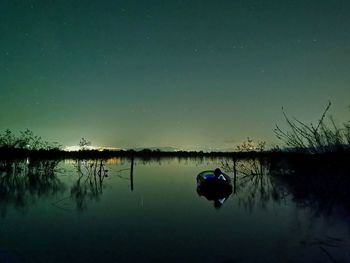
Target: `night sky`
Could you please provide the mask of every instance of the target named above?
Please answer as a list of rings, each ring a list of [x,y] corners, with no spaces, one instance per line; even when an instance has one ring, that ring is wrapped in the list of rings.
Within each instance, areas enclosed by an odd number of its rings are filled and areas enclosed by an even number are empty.
[[[278,142],[273,132],[274,124],[284,124],[282,106],[288,114],[307,122],[317,120],[328,102],[332,102],[331,112],[340,124],[349,119],[350,91],[350,1],[325,0],[258,1],[240,0],[212,1],[169,1],[108,1],[0,0],[0,130],[8,128],[17,131],[28,128],[49,141],[58,141],[64,145],[76,145],[82,136],[88,139],[95,145],[129,148],[136,147],[170,146],[187,149],[229,148],[248,137],[273,143]]]

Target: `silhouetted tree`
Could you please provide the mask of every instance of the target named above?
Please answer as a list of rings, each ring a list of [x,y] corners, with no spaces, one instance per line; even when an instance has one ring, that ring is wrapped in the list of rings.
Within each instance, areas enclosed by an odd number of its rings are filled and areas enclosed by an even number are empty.
[[[91,144],[92,143],[84,138],[81,138],[80,142],[79,143],[80,150],[87,150],[88,148]]]
[[[27,129],[23,131],[20,131],[20,135],[16,136],[11,130],[7,129],[1,134],[0,135],[0,147],[11,148],[23,149],[32,150],[49,150],[58,149],[62,146],[56,142],[51,143],[46,141],[43,141],[41,137],[34,134],[31,130]]]

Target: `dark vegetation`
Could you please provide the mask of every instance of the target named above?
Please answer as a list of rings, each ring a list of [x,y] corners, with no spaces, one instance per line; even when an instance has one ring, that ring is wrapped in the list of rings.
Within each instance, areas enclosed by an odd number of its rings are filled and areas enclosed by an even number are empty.
[[[306,124],[295,118],[291,119],[283,112],[284,116],[289,128],[287,131],[283,130],[277,125],[274,131],[277,137],[285,143],[289,151],[310,153],[314,154],[321,153],[350,151],[350,121],[340,126],[337,125],[333,117],[327,114],[331,105],[330,101],[316,124],[310,123],[311,124]]]
[[[206,152],[188,151],[166,152],[146,149],[141,151],[128,150],[110,151],[89,150],[90,142],[83,138],[79,143],[80,151],[71,152],[63,151],[58,143],[52,143],[46,142],[29,130],[21,131],[18,137],[8,129],[0,135],[0,215],[5,217],[9,206],[22,210],[35,203],[37,199],[66,192],[67,186],[60,181],[58,165],[62,159],[74,159],[77,179],[70,188],[66,197],[56,201],[51,205],[64,210],[73,210],[66,204],[68,199],[73,201],[78,211],[86,211],[89,203],[98,201],[103,194],[105,179],[109,176],[106,158],[117,157],[123,157],[127,160],[131,160],[131,170],[132,171],[134,156],[139,161],[145,162],[175,157],[179,158],[203,161],[209,158],[222,158],[221,168],[233,178],[233,193],[230,198],[235,198],[235,202],[249,209],[253,209],[257,206],[268,209],[269,204],[276,202],[283,202],[289,198],[293,200],[296,204],[313,212],[315,217],[324,216],[328,217],[340,216],[347,219],[350,215],[350,168],[349,164],[350,156],[350,122],[338,126],[332,117],[327,115],[330,108],[329,103],[316,124],[306,124],[295,118],[291,119],[284,113],[288,129],[284,130],[276,126],[275,133],[287,147],[282,149],[278,148],[267,150],[265,142],[255,142],[249,138],[231,152]],[[329,248],[326,242],[321,241],[318,246],[329,256]],[[130,179],[131,191],[134,187],[131,171]]]
[[[60,149],[61,145],[55,141],[51,143],[43,140],[40,136],[35,135],[32,131],[28,129],[21,131],[19,136],[15,135],[11,130],[7,129],[2,133],[0,135],[0,146],[3,151],[16,149],[16,150],[39,151],[56,151]]]
[[[315,125],[312,123],[308,125],[295,118],[291,119],[284,113],[287,126],[286,131],[276,126],[275,133],[287,147],[267,150],[265,142],[248,139],[239,145],[231,152],[173,151],[165,151],[145,149],[140,151],[128,150],[89,150],[91,142],[83,137],[78,144],[80,150],[71,152],[64,151],[58,143],[51,143],[44,141],[28,129],[22,132],[17,136],[8,129],[0,135],[0,172],[3,176],[0,182],[0,194],[3,200],[12,200],[19,205],[28,199],[25,189],[34,187],[34,195],[45,194],[46,187],[52,191],[58,191],[60,187],[53,172],[58,162],[64,159],[74,159],[79,177],[71,192],[71,197],[75,200],[79,210],[84,210],[88,200],[97,200],[103,191],[103,181],[108,175],[103,160],[114,157],[122,157],[129,159],[137,158],[145,162],[175,157],[188,159],[223,158],[222,167],[225,171],[235,175],[234,194],[244,188],[249,194],[240,202],[250,208],[256,199],[263,205],[270,200],[281,201],[287,194],[292,194],[294,199],[304,205],[313,204],[320,213],[331,211],[335,206],[340,204],[346,211],[350,211],[350,195],[347,190],[350,186],[350,170],[347,164],[350,157],[350,123],[345,123],[341,126],[337,126],[333,118],[327,114],[331,106],[330,102]],[[283,188],[275,186],[276,178],[286,186]],[[31,162],[25,163],[28,157]]]
[[[128,150],[90,150],[91,142],[83,137],[78,144],[80,150],[71,152],[64,151],[59,143],[55,142],[51,143],[43,140],[31,131],[27,129],[16,136],[11,130],[6,130],[0,134],[0,158],[22,158],[26,157],[63,159],[67,158],[84,159],[89,158],[130,157],[132,156],[146,158],[179,157],[225,157],[244,158],[267,157],[274,158],[277,156],[282,156],[286,157],[298,155],[303,156],[316,154],[317,155],[349,155],[350,151],[350,121],[339,126],[335,122],[333,117],[328,114],[331,104],[329,103],[322,114],[320,118],[316,123],[307,124],[295,118],[290,118],[283,112],[288,128],[284,130],[277,125],[274,130],[277,137],[284,143],[284,147],[277,147],[266,150],[266,143],[262,141],[256,142],[249,138],[238,146],[231,152],[214,152],[192,151],[165,151],[146,149],[140,151]]]

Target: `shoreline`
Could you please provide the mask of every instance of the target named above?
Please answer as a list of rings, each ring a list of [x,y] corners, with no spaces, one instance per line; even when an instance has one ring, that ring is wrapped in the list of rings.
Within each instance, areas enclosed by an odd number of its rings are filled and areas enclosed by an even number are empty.
[[[66,151],[62,150],[32,150],[12,148],[0,148],[0,159],[16,159],[27,158],[50,159],[92,159],[101,158],[103,159],[116,157],[135,158],[202,158],[206,157],[213,158],[219,158],[248,159],[252,158],[283,159],[285,158],[290,159],[300,159],[305,158],[309,160],[312,159],[323,159],[343,160],[350,157],[350,151],[340,151],[320,153],[312,153],[296,151],[260,151],[238,152],[214,152],[192,151],[165,151],[145,149],[140,151],[130,150],[102,150],[104,151],[94,150]]]

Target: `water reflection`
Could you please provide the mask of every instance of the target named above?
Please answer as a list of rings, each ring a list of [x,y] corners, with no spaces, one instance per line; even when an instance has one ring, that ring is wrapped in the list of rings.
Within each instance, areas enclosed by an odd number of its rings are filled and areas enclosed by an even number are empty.
[[[225,159],[220,161],[220,166],[229,177],[232,187],[231,191],[208,191],[213,188],[197,187],[197,193],[214,202],[219,207],[218,200],[227,199],[232,193],[236,195],[234,201],[246,208],[252,210],[256,205],[264,209],[269,202],[285,202],[286,198],[290,197],[301,206],[314,208],[315,214],[329,215],[336,211],[350,214],[350,195],[348,189],[350,185],[350,169],[345,161],[335,160],[320,161],[315,160],[287,159],[270,160],[266,159]],[[0,160],[0,200],[2,215],[5,215],[8,205],[23,209],[30,204],[34,204],[36,199],[65,192],[68,188],[63,181],[58,167],[60,160],[36,160],[24,159],[20,160]],[[111,160],[80,160],[74,161],[75,176],[74,183],[69,186],[69,198],[74,201],[78,210],[83,211],[87,209],[89,202],[98,201],[103,193],[105,180],[109,175],[107,166],[122,166],[114,176],[120,177],[129,181],[130,190],[133,191],[135,186],[134,177],[135,162],[134,158],[124,160],[120,158],[115,158]],[[177,158],[178,165],[188,165],[201,166],[213,163],[213,160],[204,158]],[[174,159],[152,160],[138,159],[139,165],[154,165],[154,161],[160,165],[167,163],[174,163]],[[54,204],[62,208],[60,199]],[[124,176],[119,175],[122,171]]]
[[[58,193],[63,194],[68,188],[60,176],[65,173],[57,168],[61,160],[49,160],[23,159],[21,160],[0,160],[0,203],[1,215],[5,216],[9,207],[11,206],[24,211],[30,205],[34,205],[37,200],[41,198],[55,197]],[[73,163],[76,170],[77,176],[74,183],[70,186],[70,195],[52,202],[54,206],[61,209],[70,210],[61,204],[68,199],[73,199],[78,210],[82,211],[87,208],[88,202],[99,199],[103,192],[103,183],[105,178],[108,177],[108,170],[105,164],[107,160],[78,160]],[[113,160],[113,163],[119,163],[118,160]]]
[[[101,197],[103,193],[104,187],[104,181],[108,176],[109,170],[106,165],[116,165],[116,166],[124,164],[123,160],[118,158],[109,159],[83,160],[79,160],[75,161],[74,168],[75,166],[78,178],[75,182],[70,189],[70,198],[75,200],[76,208],[81,212],[87,209],[89,202],[97,202]],[[130,161],[130,169],[126,168],[116,171],[117,176],[122,179],[130,180],[130,190],[133,191],[134,189],[134,182],[133,178],[134,166],[134,158],[132,157]],[[122,177],[119,173],[128,171],[130,170],[129,178]],[[54,204],[59,207],[59,203],[66,200],[68,198],[64,198],[58,201]]]
[[[294,202],[303,207],[312,207],[315,215],[321,215],[328,216],[337,213],[346,214],[346,216],[350,216],[350,193],[348,189],[350,188],[350,168],[347,158],[322,156],[321,158],[293,158],[288,160],[284,159],[274,160],[271,162],[270,173],[272,177],[279,179],[280,183],[286,188],[288,193],[292,195]]]
[[[225,160],[221,162],[222,167],[224,171],[232,175],[234,183],[234,192],[237,193],[237,202],[244,207],[250,210],[257,206],[266,210],[267,205],[272,201],[278,203],[284,200],[288,194],[285,187],[281,184],[277,178],[270,176],[270,163],[268,160],[260,159],[233,159],[231,160]]]
[[[130,188],[132,192],[134,189],[134,182],[133,177],[134,179],[133,175],[134,167],[134,157],[132,157],[131,160],[130,176]]]
[[[108,170],[105,166],[105,160],[77,160],[75,166],[79,177],[73,185],[70,190],[71,198],[75,200],[76,206],[80,211],[87,209],[87,203],[90,201],[98,201],[103,192],[103,185],[104,179],[108,177]]]
[[[57,171],[58,160],[35,160],[26,159],[22,160],[18,160],[10,161],[6,160],[0,161],[0,203],[1,215],[5,217],[8,206],[13,206],[23,211],[28,206],[34,204],[37,199],[54,195],[65,190],[65,185],[60,181],[56,175]]]
[[[290,262],[345,262],[350,259],[348,252],[350,241],[347,227],[350,204],[348,189],[350,185],[349,168],[345,161],[316,161],[293,159],[190,159],[170,159],[154,160],[118,158],[112,161],[104,160],[79,160],[61,163],[56,160],[30,160],[0,161],[0,206],[5,223],[2,229],[2,245],[28,253],[28,262],[65,262],[65,252],[72,258],[83,258],[88,262],[92,257],[108,262],[156,261],[161,259],[165,261],[222,262],[232,258],[232,253],[241,262],[281,262],[287,257]],[[199,183],[196,193],[194,187],[197,175],[212,169],[219,166],[230,182],[229,187],[216,189]],[[31,213],[19,217],[16,209],[12,214],[8,212],[10,206],[30,209]],[[45,229],[45,231],[31,231],[24,227],[29,224],[35,229]],[[47,249],[42,252],[35,248],[38,242]],[[221,209],[213,213],[212,203]],[[154,247],[158,248],[159,253],[154,253]],[[225,244],[225,246],[213,246],[213,244]],[[115,244],[121,244],[116,251]],[[38,256],[31,261],[33,254]],[[56,259],[49,258],[51,253]],[[174,247],[178,248],[175,256]],[[51,247],[60,248],[55,251]]]
[[[227,175],[221,172],[222,171],[218,168],[213,171],[211,170],[202,172],[198,174],[196,179],[197,181],[197,192],[199,196],[204,196],[208,200],[213,202],[215,209],[219,209],[229,197],[232,193],[232,187],[231,178]]]
[[[299,158],[261,159],[225,160],[221,162],[222,169],[231,175],[237,181],[234,185],[236,189],[234,191],[237,195],[238,203],[248,209],[251,210],[258,206],[265,209],[270,202],[278,204],[285,202],[287,198],[293,199],[291,200],[301,207],[312,210],[314,217],[325,216],[329,217],[340,216],[342,217],[350,215],[350,193],[348,190],[350,187],[350,170],[347,159],[335,158],[329,158],[325,156],[321,158]]]
[[[220,161],[220,167],[228,174],[232,187],[232,191],[222,191],[210,192],[211,187],[197,187],[197,193],[216,203],[216,207],[219,207],[218,200],[227,199],[232,193],[236,195],[234,201],[246,208],[251,210],[256,206],[263,208],[271,201],[277,203],[284,202],[288,196],[301,206],[314,208],[315,214],[329,215],[336,211],[350,214],[350,195],[348,189],[350,185],[350,170],[346,161],[336,160],[319,161],[315,160],[287,159],[270,160],[266,159],[225,159]],[[5,215],[8,205],[23,209],[30,204],[34,204],[36,199],[53,195],[66,191],[67,187],[63,181],[58,167],[60,160],[36,160],[24,159],[20,160],[0,160],[0,200],[2,215]],[[74,201],[78,210],[83,211],[87,209],[89,202],[98,201],[103,193],[105,180],[109,174],[107,166],[122,166],[114,176],[120,177],[129,181],[130,190],[133,191],[135,186],[134,178],[135,158],[127,159],[115,158],[110,160],[80,160],[74,161],[75,176],[74,183],[69,186],[69,198]],[[177,158],[178,165],[188,165],[201,166],[213,163],[213,160],[204,158]],[[174,162],[174,159],[151,160],[139,159],[139,165],[154,165],[155,160],[158,165]],[[63,207],[60,199],[54,203],[59,207]],[[119,175],[122,171],[124,176]]]

